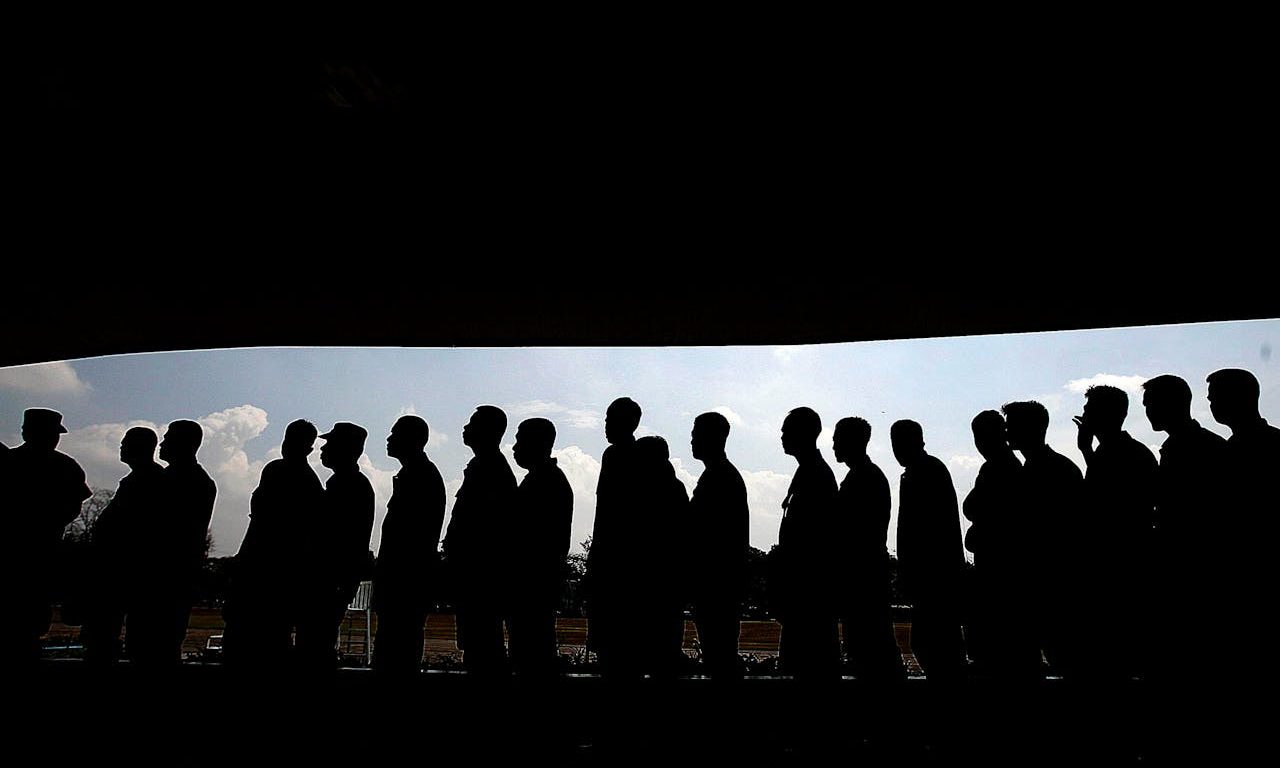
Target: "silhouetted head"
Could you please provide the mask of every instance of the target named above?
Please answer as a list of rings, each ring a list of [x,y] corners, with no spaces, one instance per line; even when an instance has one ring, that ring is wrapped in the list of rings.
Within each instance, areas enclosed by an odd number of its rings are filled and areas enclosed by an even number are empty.
[[[315,440],[318,436],[318,430],[310,421],[300,419],[292,422],[286,427],[284,438],[281,448],[281,454],[285,459],[304,460],[313,452]]]
[[[507,417],[501,409],[490,405],[481,405],[476,408],[467,424],[463,428],[463,443],[472,449],[476,453],[497,451],[502,437],[507,427]]]
[[[833,439],[833,448],[836,461],[846,464],[865,456],[871,435],[871,426],[865,419],[858,417],[847,417],[838,421],[835,427]]]
[[[651,435],[640,438],[636,441],[635,452],[637,460],[642,466],[653,467],[666,466],[674,475],[674,469],[670,463],[669,447],[666,440],[659,436]]]
[[[159,446],[159,458],[169,464],[180,463],[191,463],[196,461],[196,454],[201,444],[203,435],[202,429],[198,423],[190,420],[175,420],[168,425],[164,437]]]
[[[352,423],[340,422],[334,424],[330,431],[318,436],[326,442],[321,446],[320,456],[322,465],[330,469],[348,468],[356,464],[363,453],[367,432],[363,427]]]
[[[121,462],[132,467],[136,465],[145,465],[153,462],[158,442],[158,435],[152,430],[145,427],[133,427],[126,432],[121,442],[119,455]]]
[[[717,412],[708,412],[699,415],[695,420],[691,436],[691,449],[693,457],[701,462],[724,455],[727,440],[730,430],[730,425],[726,417]]]
[[[1152,429],[1156,431],[1167,431],[1170,427],[1190,420],[1192,395],[1189,385],[1182,378],[1172,375],[1160,375],[1143,383],[1143,404]]]
[[[1241,369],[1220,369],[1207,377],[1210,408],[1215,420],[1219,423],[1232,428],[1255,422],[1260,418],[1259,408],[1260,386],[1258,380],[1251,372]]]
[[[429,438],[429,428],[427,422],[419,416],[410,414],[399,417],[394,425],[387,439],[386,446],[387,456],[402,460],[423,453]]]
[[[905,468],[914,464],[925,456],[923,433],[921,425],[913,420],[899,420],[891,426],[890,436],[893,452],[898,463]]]
[[[1002,415],[994,410],[984,410],[972,420],[971,425],[975,446],[981,455],[986,459],[991,459],[997,456],[1007,453],[1010,449],[1007,438],[1005,421]]]
[[[531,469],[549,459],[556,437],[555,425],[549,420],[544,418],[530,418],[521,422],[517,430],[516,441],[513,447],[513,455],[518,466],[527,469]]]
[[[32,448],[44,451],[51,451],[55,450],[60,440],[61,434],[68,432],[62,424],[62,414],[54,410],[42,408],[31,408],[25,410],[22,428],[22,436],[25,444]]]
[[[1095,435],[1109,435],[1121,431],[1127,414],[1128,404],[1128,396],[1124,391],[1116,387],[1107,385],[1096,385],[1089,388],[1085,393],[1086,401],[1083,410],[1082,419],[1087,429]]]
[[[606,440],[611,444],[630,441],[633,437],[641,419],[641,408],[636,402],[627,397],[620,397],[612,402],[606,411],[605,426],[605,432]]]
[[[1033,450],[1044,446],[1049,422],[1048,410],[1041,404],[1035,401],[1020,401],[1005,404],[1001,409],[1005,420],[1005,431],[1008,443],[1012,449],[1022,451]]]
[[[820,417],[813,409],[806,407],[798,407],[789,412],[782,425],[781,436],[784,453],[797,457],[817,450],[816,442],[822,428]]]

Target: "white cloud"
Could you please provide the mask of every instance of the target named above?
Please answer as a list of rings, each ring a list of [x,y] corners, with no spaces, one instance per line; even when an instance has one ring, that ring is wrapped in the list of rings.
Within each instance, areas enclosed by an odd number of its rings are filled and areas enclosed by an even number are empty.
[[[1107,385],[1119,388],[1132,395],[1140,395],[1142,385],[1148,377],[1137,375],[1129,375],[1129,376],[1099,373],[1090,378],[1076,379],[1069,381],[1063,388],[1077,394],[1084,394],[1091,386],[1100,385]]]
[[[204,432],[198,459],[215,482],[218,490],[212,524],[216,555],[235,554],[247,526],[249,498],[258,481],[265,461],[250,461],[244,449],[246,443],[262,434],[268,423],[266,411],[253,405],[243,405],[196,418]],[[148,421],[136,420],[124,423],[97,424],[68,432],[61,440],[59,449],[75,458],[84,469],[90,486],[115,490],[128,468],[119,461],[119,443],[128,429],[137,426],[151,428],[162,438],[165,427]],[[279,456],[277,447],[267,457]]]
[[[955,468],[971,472],[975,472],[980,469],[984,461],[981,456],[967,455],[953,455],[947,461],[948,465]]]
[[[547,418],[557,422],[558,427],[564,424],[576,428],[594,430],[602,429],[603,419],[600,413],[590,410],[572,409],[554,402],[534,400],[510,405],[504,408],[512,425],[517,425],[520,420],[535,417]]]
[[[63,361],[0,369],[0,388],[41,395],[80,395],[89,391],[93,388],[79,377],[71,363]]]
[[[792,476],[768,470],[741,472],[747,490],[749,513],[749,539],[752,546],[767,551],[772,545],[777,543],[778,529],[782,515],[781,505],[786,496]]]
[[[731,426],[738,427],[744,426],[745,422],[742,417],[727,406],[716,406],[712,411],[722,414],[727,419]]]

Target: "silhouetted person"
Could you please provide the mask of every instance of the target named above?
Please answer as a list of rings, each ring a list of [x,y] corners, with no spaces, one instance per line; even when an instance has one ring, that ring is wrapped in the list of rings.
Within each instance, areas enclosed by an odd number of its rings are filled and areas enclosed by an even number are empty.
[[[840,553],[837,560],[839,589],[837,603],[842,621],[846,655],[853,674],[861,679],[877,683],[897,682],[904,678],[905,670],[894,633],[890,601],[890,578],[887,539],[891,510],[890,486],[885,475],[866,453],[872,428],[864,418],[843,418],[836,424],[833,445],[835,459],[850,468],[839,488],[837,502],[839,531],[837,545]]]
[[[637,549],[635,560],[640,560],[640,550],[647,552],[649,559],[644,567],[636,570],[632,576],[640,589],[632,608],[633,630],[640,645],[639,659],[644,671],[655,677],[669,678],[679,672],[685,660],[683,650],[685,561],[681,551],[682,545],[671,534],[687,516],[688,491],[677,478],[669,459],[669,449],[665,440],[657,436],[647,436],[636,440],[637,469],[640,479],[637,488],[637,500],[640,516],[631,523],[631,545]]]
[[[689,504],[689,551],[692,559],[687,572],[691,582],[690,596],[701,649],[703,672],[717,679],[736,679],[743,675],[738,654],[741,604],[746,590],[747,557],[749,549],[749,513],[745,483],[736,467],[728,460],[725,448],[730,429],[729,421],[720,413],[710,412],[699,415],[694,422],[691,440],[692,457],[704,463],[705,469],[698,481]]]
[[[234,562],[228,601],[224,610],[227,626],[223,643],[228,663],[278,669],[287,663],[292,647],[292,632],[298,617],[301,594],[300,574],[305,566],[303,547],[307,529],[316,525],[325,491],[309,462],[319,430],[306,420],[296,420],[287,426],[281,448],[282,458],[269,462],[262,471],[260,481],[251,498],[249,525]]]
[[[377,613],[378,625],[373,664],[378,671],[402,674],[420,670],[424,640],[424,626],[439,573],[438,547],[445,513],[446,497],[442,475],[424,452],[430,434],[427,423],[415,414],[398,418],[387,439],[387,454],[401,463],[401,468],[393,480],[393,491],[382,526],[380,549],[375,566],[373,589],[373,606]]]
[[[911,645],[922,669],[931,681],[953,682],[964,673],[965,657],[961,630],[959,585],[964,564],[957,498],[949,471],[941,461],[925,452],[922,427],[914,421],[900,420],[892,425],[890,435],[895,458],[904,469],[900,483],[897,545],[902,593],[912,606]]]
[[[1095,521],[1098,535],[1083,537],[1075,553],[1076,560],[1089,565],[1079,569],[1079,589],[1074,609],[1082,672],[1088,676],[1115,682],[1138,674],[1147,637],[1141,607],[1146,599],[1145,580],[1149,572],[1155,510],[1157,462],[1151,451],[1122,429],[1128,410],[1128,395],[1112,386],[1093,386],[1085,393],[1086,401],[1082,415],[1073,419],[1078,427],[1078,446],[1086,462],[1085,501],[1078,519]]]
[[[802,407],[792,410],[784,420],[781,436],[784,452],[797,460],[798,465],[785,498],[772,577],[780,581],[774,587],[776,617],[782,625],[779,644],[780,664],[784,672],[807,682],[835,680],[839,674],[839,643],[834,581],[835,543],[838,536],[837,487],[834,475],[815,444],[822,428],[820,418],[812,409]]]
[[[965,536],[965,547],[974,553],[975,588],[972,602],[973,614],[967,636],[969,654],[981,670],[1004,680],[1025,681],[1037,679],[1041,672],[1041,652],[1035,626],[1037,617],[1033,609],[1037,596],[1034,584],[1038,576],[1035,561],[1039,551],[1025,493],[1023,467],[1007,442],[1004,419],[998,411],[988,410],[976,415],[971,424],[975,446],[985,460],[963,505],[964,514],[972,523]]]
[[[522,422],[517,431],[513,452],[516,463],[529,472],[518,486],[512,529],[511,588],[510,649],[513,672],[521,676],[543,679],[555,676],[557,649],[555,627],[556,612],[565,578],[565,564],[570,544],[574,492],[551,452],[556,437],[555,426],[548,419],[532,418]]]
[[[317,671],[330,671],[335,663],[337,635],[348,606],[369,570],[369,544],[374,518],[374,493],[368,478],[359,470],[358,461],[363,453],[367,430],[353,423],[339,422],[327,433],[319,436],[327,442],[321,447],[321,464],[334,472],[326,483],[317,518],[308,529],[302,576],[305,584],[295,640],[296,656],[305,669]]]
[[[1242,614],[1251,610],[1250,602],[1261,603],[1263,585],[1270,583],[1269,550],[1276,538],[1276,520],[1272,510],[1280,509],[1280,487],[1276,478],[1280,472],[1280,428],[1269,424],[1259,413],[1260,384],[1252,372],[1240,369],[1221,369],[1207,378],[1210,407],[1215,420],[1231,429],[1232,434],[1226,443],[1230,464],[1233,505],[1250,523],[1255,534],[1244,538],[1235,563],[1242,572],[1236,602]]]
[[[463,483],[458,492],[444,543],[444,551],[455,587],[458,644],[464,653],[464,666],[469,672],[487,675],[506,673],[506,658],[503,634],[503,619],[506,609],[504,593],[509,571],[511,519],[515,511],[516,480],[499,446],[507,425],[506,415],[495,406],[483,405],[477,408],[463,430],[463,443],[472,449],[474,456],[465,469]]]
[[[1221,626],[1225,568],[1230,567],[1226,533],[1232,528],[1223,518],[1231,506],[1228,441],[1201,426],[1191,415],[1192,394],[1189,385],[1179,377],[1163,374],[1145,382],[1143,402],[1152,429],[1169,435],[1160,448],[1154,539],[1153,593],[1155,613],[1149,656],[1149,671],[1162,683],[1177,681],[1191,683],[1227,663],[1233,652],[1227,630]]]
[[[120,659],[120,640],[126,616],[130,611],[137,592],[149,575],[139,570],[138,565],[150,554],[139,550],[138,541],[147,538],[143,528],[152,524],[164,510],[163,467],[154,460],[159,437],[149,428],[135,427],[128,430],[121,441],[119,458],[131,471],[122,479],[112,499],[94,524],[91,546],[90,583],[86,586],[93,593],[81,631],[86,662],[95,665],[109,664]]]
[[[1048,411],[1038,401],[1010,402],[1002,408],[1010,447],[1022,453],[1024,461],[1025,512],[1029,534],[1026,546],[1035,556],[1034,590],[1038,597],[1035,608],[1037,634],[1046,658],[1057,672],[1069,674],[1079,670],[1075,638],[1075,618],[1070,611],[1079,588],[1077,576],[1081,567],[1072,545],[1082,533],[1075,525],[1083,502],[1083,475],[1073,462],[1050,448],[1045,441],[1049,420]]]
[[[6,627],[0,634],[4,659],[28,662],[39,658],[40,638],[48,631],[51,618],[51,580],[54,574],[54,560],[64,528],[78,516],[82,502],[92,495],[85,481],[85,474],[74,459],[56,450],[62,434],[66,432],[60,412],[33,407],[25,411],[22,432],[23,444],[4,452],[0,473],[0,512],[3,516],[7,554],[4,560],[5,582],[10,588],[10,605],[6,610]]]
[[[643,588],[634,575],[643,571],[651,556],[642,550],[649,542],[637,542],[633,532],[643,511],[638,502],[638,487],[642,479],[638,469],[634,433],[640,421],[641,409],[632,399],[624,397],[615,400],[606,411],[605,436],[610,444],[602,456],[593,533],[587,560],[589,645],[597,654],[603,674],[609,677],[634,676],[640,664],[629,614]]]
[[[181,651],[206,551],[208,534],[216,493],[216,485],[195,458],[203,437],[201,426],[194,421],[178,420],[170,423],[159,447],[159,458],[167,464],[162,473],[162,499],[142,538],[146,554],[142,559],[147,565],[147,573],[127,622],[127,646],[130,658],[138,664],[151,668],[175,665],[181,663]]]

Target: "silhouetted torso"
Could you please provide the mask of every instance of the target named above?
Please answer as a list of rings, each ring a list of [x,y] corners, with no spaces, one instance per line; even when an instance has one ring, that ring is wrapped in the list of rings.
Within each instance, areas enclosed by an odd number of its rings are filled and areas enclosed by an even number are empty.
[[[1228,570],[1231,566],[1230,525],[1223,517],[1233,511],[1232,476],[1228,441],[1195,422],[1169,436],[1161,446],[1153,548],[1153,626],[1148,668],[1160,681],[1191,681],[1206,673],[1227,668],[1232,639],[1221,625]]]
[[[811,679],[833,678],[838,675],[839,645],[834,583],[835,543],[839,533],[836,505],[838,490],[833,473],[823,457],[815,451],[799,462],[784,502],[784,515],[779,528],[778,565],[773,576],[782,582],[775,590],[776,614],[783,626],[780,641],[780,664],[796,677]]]
[[[13,591],[17,607],[12,611],[15,628],[0,639],[6,652],[33,660],[39,653],[39,638],[48,629],[50,618],[50,598],[55,554],[64,528],[78,515],[81,502],[91,496],[83,471],[73,458],[57,451],[38,451],[25,443],[5,452],[0,459],[0,512],[4,516],[5,539],[9,544],[4,570],[6,584],[23,586]]]
[[[854,462],[839,487],[837,502],[840,531],[838,543],[843,552],[839,560],[839,582],[842,594],[837,595],[847,655],[853,674],[864,680],[889,681],[901,678],[904,672],[901,656],[894,636],[890,600],[890,582],[887,535],[891,512],[891,498],[888,480],[878,466],[866,455]]]
[[[1079,578],[1078,602],[1075,607],[1081,670],[1088,675],[1120,678],[1135,673],[1146,641],[1138,607],[1148,599],[1143,583],[1149,572],[1157,486],[1157,462],[1151,451],[1124,431],[1106,441],[1101,441],[1089,459],[1085,479],[1085,504],[1078,519],[1087,526],[1077,538],[1076,561],[1089,563],[1088,568],[1076,568]]]
[[[384,670],[391,668],[415,672],[420,666],[423,647],[423,628],[438,574],[438,546],[445,512],[446,496],[443,480],[436,466],[422,454],[405,462],[393,479],[393,491],[382,526],[381,543],[375,567],[373,590],[373,605],[378,614],[375,666]]]
[[[631,532],[639,514],[637,489],[638,477],[635,441],[610,444],[602,456],[592,540],[587,561],[589,628],[589,644],[601,657],[602,665],[613,664],[613,658],[623,654],[628,632],[626,625],[630,590],[634,589],[635,574],[642,565],[642,545],[635,541]]]
[[[697,558],[690,572],[694,579],[692,594],[695,607],[715,613],[732,612],[735,623],[745,585],[748,544],[749,516],[746,487],[741,475],[729,460],[709,462],[698,481],[690,500],[689,517],[692,537],[690,549]]]
[[[553,675],[556,654],[555,615],[565,574],[565,563],[570,544],[573,507],[573,491],[563,472],[553,458],[533,467],[519,484],[512,533],[513,548],[511,557],[513,598],[511,610],[510,643],[513,671],[523,675]]]
[[[147,538],[143,527],[154,523],[163,503],[163,466],[152,462],[132,470],[120,482],[115,494],[94,525],[92,547],[91,580],[92,602],[81,633],[87,662],[108,663],[118,659],[120,637],[125,617],[134,604],[138,590],[144,587],[147,573],[138,566],[149,556],[139,545]]]
[[[505,656],[502,629],[505,606],[504,592],[509,572],[510,525],[515,505],[516,481],[508,463],[501,453],[495,450],[474,456],[464,471],[464,481],[457,494],[444,546],[456,589],[459,646],[464,650],[464,664],[473,672],[491,673],[501,671]]]
[[[305,544],[302,597],[297,625],[296,650],[300,662],[312,670],[327,670],[333,666],[337,632],[346,610],[369,566],[368,547],[374,519],[374,494],[369,480],[360,471],[338,471],[326,482],[318,517]]]
[[[291,634],[302,600],[300,577],[306,566],[304,547],[308,529],[314,527],[321,512],[324,490],[315,472],[304,458],[274,460],[264,467],[259,484],[251,498],[250,522],[235,561],[230,594],[225,612],[228,625],[224,644],[229,662],[281,664],[291,645]]]
[[[1070,665],[1071,637],[1074,622],[1069,603],[1077,587],[1076,579],[1078,564],[1072,554],[1073,539],[1080,534],[1073,525],[1074,516],[1080,512],[1084,490],[1083,475],[1073,461],[1047,447],[1025,455],[1023,480],[1026,493],[1026,507],[1033,543],[1030,550],[1035,556],[1035,581],[1038,597],[1036,612],[1040,643],[1050,663],[1061,672]]]
[[[903,472],[900,487],[897,546],[902,593],[912,604],[912,650],[929,678],[951,679],[963,670],[964,656],[960,625],[959,585],[963,569],[963,554],[957,498],[949,471],[937,457],[925,455]]]
[[[161,472],[163,501],[155,507],[155,516],[145,527],[144,548],[149,554],[143,559],[147,567],[146,584],[139,588],[137,606],[130,612],[127,629],[127,645],[131,659],[147,666],[177,664],[181,658],[181,649],[204,557],[207,536],[216,494],[216,485],[198,463],[186,464],[171,464]]]
[[[1041,654],[1036,624],[1038,616],[1033,606],[1039,597],[1035,586],[1039,542],[1024,484],[1024,468],[1012,452],[985,461],[963,506],[964,514],[972,523],[965,537],[965,547],[974,553],[974,588],[971,616],[966,636],[970,655],[981,668],[1003,678],[1031,679],[1040,675]]]

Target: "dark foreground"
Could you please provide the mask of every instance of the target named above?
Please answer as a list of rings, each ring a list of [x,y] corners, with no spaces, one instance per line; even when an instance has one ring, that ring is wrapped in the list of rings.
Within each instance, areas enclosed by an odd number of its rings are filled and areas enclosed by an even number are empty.
[[[125,666],[94,674],[77,660],[49,661],[13,685],[10,748],[18,754],[49,755],[61,762],[129,757],[131,762],[230,765],[248,761],[374,764],[427,762],[438,756],[487,758],[545,756],[567,764],[608,764],[640,758],[667,762],[709,758],[764,765],[834,758],[844,763],[898,764],[976,762],[1024,764],[1143,764],[1177,749],[1185,735],[1153,714],[1162,710],[1136,681],[1105,690],[1086,690],[1053,678],[1024,690],[1001,689],[988,681],[971,680],[960,689],[941,693],[917,677],[896,691],[876,691],[850,677],[822,689],[802,689],[790,678],[758,676],[728,687],[700,678],[652,681],[614,690],[595,676],[567,676],[541,687],[479,681],[462,673],[430,672],[408,682],[390,683],[363,669],[343,669],[324,680],[241,678],[219,665],[187,664],[166,678],[148,678]]]

